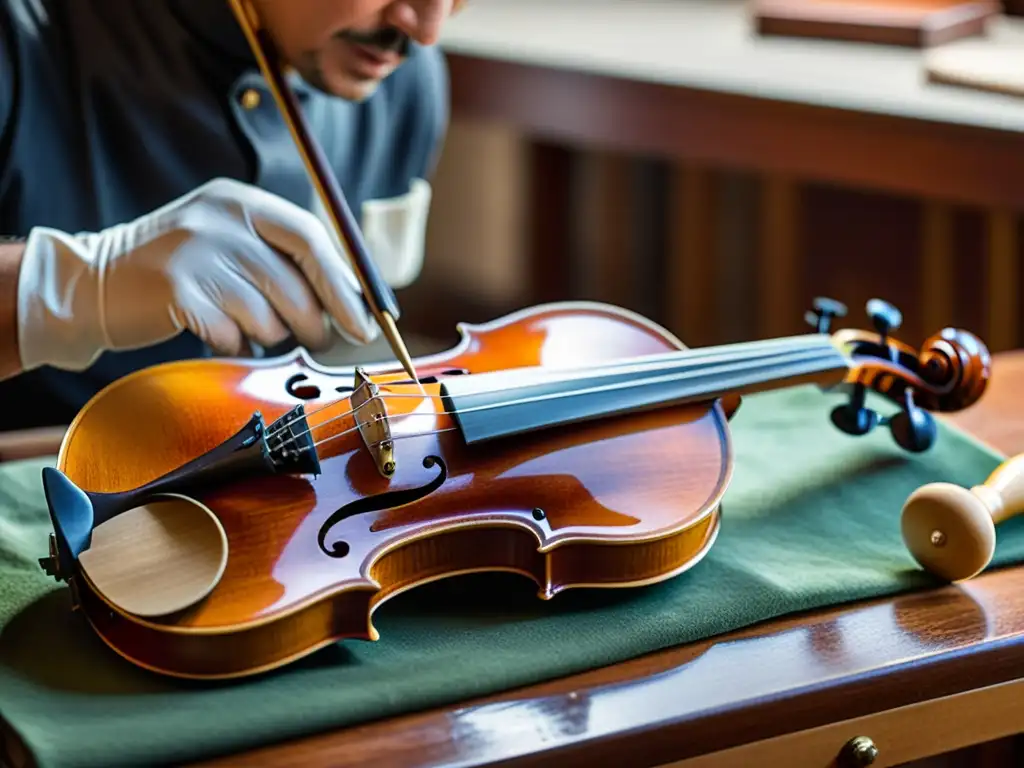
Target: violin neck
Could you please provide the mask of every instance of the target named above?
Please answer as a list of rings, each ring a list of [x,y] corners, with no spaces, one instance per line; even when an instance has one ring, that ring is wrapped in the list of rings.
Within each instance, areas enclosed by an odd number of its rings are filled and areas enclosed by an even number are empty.
[[[522,368],[447,379],[441,388],[446,410],[453,414],[467,443],[472,444],[546,428],[662,407],[704,402],[731,394],[746,394],[809,383],[825,387],[843,383],[852,363],[825,334],[804,335],[681,351],[577,368]]]

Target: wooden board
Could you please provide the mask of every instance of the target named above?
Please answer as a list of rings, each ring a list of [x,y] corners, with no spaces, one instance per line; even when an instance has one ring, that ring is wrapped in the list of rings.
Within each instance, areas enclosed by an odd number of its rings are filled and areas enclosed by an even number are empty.
[[[952,85],[1021,97],[1024,96],[1024,29],[1012,29],[994,39],[978,40],[965,40],[927,52],[924,61],[925,76],[930,83]]]
[[[851,41],[920,48],[930,47],[969,37],[986,35],[988,20],[1002,12],[1001,4],[985,0],[815,0],[751,0],[750,8],[757,33],[764,36],[788,36]]]

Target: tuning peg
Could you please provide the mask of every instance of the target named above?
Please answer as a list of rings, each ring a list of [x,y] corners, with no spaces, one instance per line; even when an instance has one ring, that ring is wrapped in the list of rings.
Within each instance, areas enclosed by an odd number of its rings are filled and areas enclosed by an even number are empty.
[[[834,317],[844,317],[847,313],[847,307],[840,302],[826,297],[817,297],[812,301],[813,311],[808,311],[804,317],[805,321],[820,333],[829,333],[831,322]]]
[[[908,387],[904,392],[903,410],[889,419],[889,427],[894,439],[898,445],[908,451],[918,453],[928,450],[934,443],[937,436],[937,429],[935,421],[931,414],[921,409],[914,403],[912,390]]]
[[[881,341],[884,345],[890,332],[899,328],[902,322],[902,315],[896,307],[880,299],[872,299],[867,302],[866,310],[874,326],[881,336]]]
[[[865,407],[865,389],[863,384],[855,384],[848,404],[837,406],[831,411],[831,421],[839,429],[848,435],[859,436],[864,435],[871,431],[879,422],[879,417],[876,412]]]
[[[996,525],[1024,512],[1024,453],[1003,461],[983,483],[968,489],[951,483],[937,482],[921,486],[908,497],[902,509],[901,526],[903,540],[915,560],[926,570],[936,576],[951,582],[969,579],[983,571],[990,564],[996,545]]]
[[[871,431],[879,422],[878,414],[873,410],[865,408],[856,408],[848,404],[835,407],[831,413],[831,420],[836,427],[845,433],[854,436],[862,436]]]

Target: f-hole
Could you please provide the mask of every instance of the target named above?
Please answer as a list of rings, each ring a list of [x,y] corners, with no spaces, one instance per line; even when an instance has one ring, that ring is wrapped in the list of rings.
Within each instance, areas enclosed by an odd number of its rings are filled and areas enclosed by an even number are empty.
[[[318,398],[321,392],[319,387],[313,384],[300,384],[308,379],[307,374],[295,374],[287,380],[285,387],[287,393],[293,397],[303,400],[310,400]]]

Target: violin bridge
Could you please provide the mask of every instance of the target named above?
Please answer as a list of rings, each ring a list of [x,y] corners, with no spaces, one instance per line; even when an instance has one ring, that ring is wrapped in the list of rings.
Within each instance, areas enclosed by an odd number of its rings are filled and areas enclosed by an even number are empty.
[[[364,444],[373,458],[378,470],[383,477],[389,478],[394,474],[396,467],[393,443],[386,406],[377,386],[368,376],[362,368],[357,367],[355,371],[354,391],[350,398],[355,414],[355,420]]]

